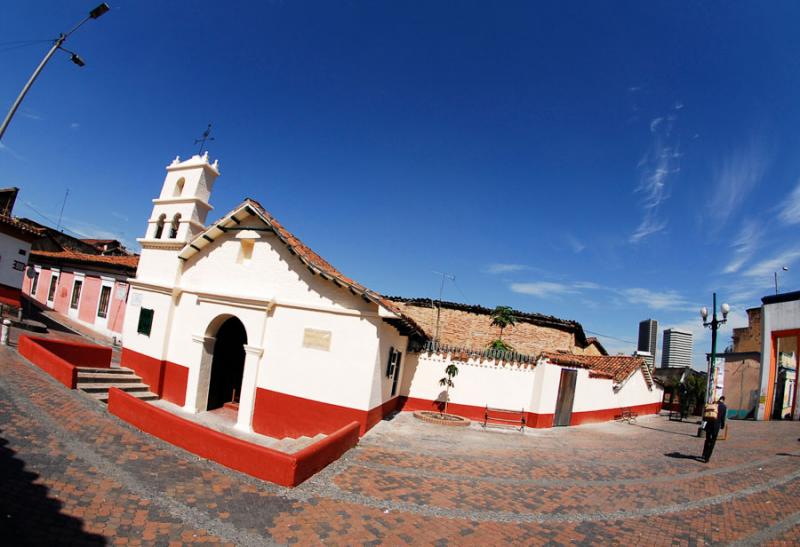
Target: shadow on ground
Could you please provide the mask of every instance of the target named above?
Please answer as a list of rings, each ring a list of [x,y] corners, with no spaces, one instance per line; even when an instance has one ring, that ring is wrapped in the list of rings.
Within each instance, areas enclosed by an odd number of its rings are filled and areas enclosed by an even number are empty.
[[[106,545],[105,537],[83,531],[82,520],[61,513],[62,503],[48,496],[49,488],[35,483],[39,475],[25,470],[25,462],[16,457],[16,452],[8,447],[8,441],[0,436],[0,482],[3,492],[0,498],[0,538],[4,538],[8,545]]]
[[[703,458],[699,456],[680,453],[678,452],[672,452],[663,454],[667,457],[679,459],[687,459],[702,462],[704,462]]]

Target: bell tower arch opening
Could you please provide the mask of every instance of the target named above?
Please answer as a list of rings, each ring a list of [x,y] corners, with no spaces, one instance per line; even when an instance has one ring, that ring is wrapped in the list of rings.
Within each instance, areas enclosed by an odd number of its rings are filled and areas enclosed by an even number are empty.
[[[216,333],[211,367],[206,410],[212,410],[221,407],[230,402],[238,403],[241,392],[245,358],[245,351],[244,347],[247,343],[247,337],[246,330],[243,324],[238,318],[231,316],[222,323]]]

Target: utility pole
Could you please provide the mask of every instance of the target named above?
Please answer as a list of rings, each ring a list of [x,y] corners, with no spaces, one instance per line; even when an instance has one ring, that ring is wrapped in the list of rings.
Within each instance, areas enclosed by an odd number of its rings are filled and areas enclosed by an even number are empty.
[[[713,298],[712,317],[711,321],[707,321],[708,315],[708,309],[704,307],[699,311],[703,320],[703,326],[711,329],[712,333],[712,344],[710,358],[707,370],[707,381],[705,402],[710,403],[714,401],[716,367],[716,349],[717,333],[719,326],[727,322],[727,318],[730,308],[727,303],[722,304],[721,308],[722,314],[722,319],[718,319],[717,314],[716,293],[713,293]],[[698,430],[697,436],[700,438],[703,425]]]

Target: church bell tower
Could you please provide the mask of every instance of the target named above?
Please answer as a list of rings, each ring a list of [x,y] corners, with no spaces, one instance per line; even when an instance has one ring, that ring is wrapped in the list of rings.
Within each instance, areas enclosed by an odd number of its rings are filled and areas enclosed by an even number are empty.
[[[147,225],[145,237],[137,239],[142,249],[137,274],[137,279],[163,284],[170,284],[174,282],[178,266],[177,255],[182,248],[200,234],[205,228],[206,218],[212,207],[209,203],[210,194],[214,183],[219,174],[218,161],[210,164],[207,151],[203,156],[195,155],[182,162],[178,156],[166,169],[167,173],[159,197],[153,199],[153,209]]]

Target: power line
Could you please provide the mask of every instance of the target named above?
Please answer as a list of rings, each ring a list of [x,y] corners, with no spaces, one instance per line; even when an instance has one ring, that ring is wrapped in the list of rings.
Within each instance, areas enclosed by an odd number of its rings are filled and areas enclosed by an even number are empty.
[[[583,330],[587,333],[592,334],[593,334],[597,336],[600,336],[618,341],[624,342],[630,344],[636,344],[632,341],[623,339],[609,335],[600,333],[586,329]]]

